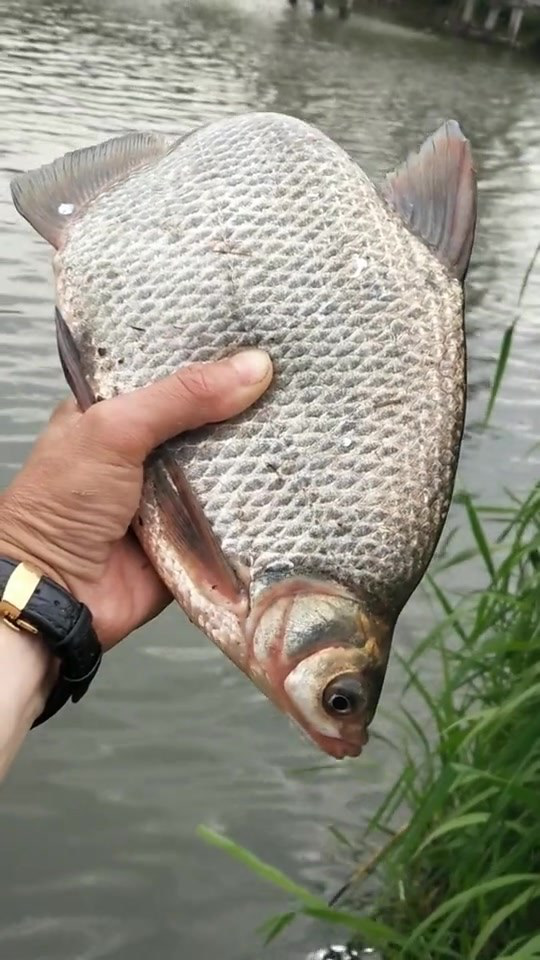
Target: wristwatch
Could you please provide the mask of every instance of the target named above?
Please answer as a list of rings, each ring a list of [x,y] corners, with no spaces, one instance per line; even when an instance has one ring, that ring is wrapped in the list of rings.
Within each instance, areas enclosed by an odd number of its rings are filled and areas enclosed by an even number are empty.
[[[70,699],[76,703],[83,697],[100,666],[103,651],[92,625],[92,617],[88,608],[69,593],[30,564],[0,557],[0,618],[12,628],[40,636],[51,654],[61,662],[57,681],[48,698],[43,711],[31,726],[36,727],[55,715]]]

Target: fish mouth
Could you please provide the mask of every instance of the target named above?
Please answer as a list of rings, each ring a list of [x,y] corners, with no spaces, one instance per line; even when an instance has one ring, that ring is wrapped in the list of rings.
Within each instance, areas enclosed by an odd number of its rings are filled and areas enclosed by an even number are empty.
[[[359,739],[354,741],[335,738],[308,731],[310,739],[312,739],[320,749],[330,756],[337,760],[348,758],[355,758],[361,755],[364,747],[369,740],[367,730],[361,741]]]
[[[282,689],[270,688],[267,683],[261,682],[259,688],[278,710],[287,716],[302,737],[311,747],[315,746],[325,754],[337,760],[347,758],[358,758],[369,741],[369,723],[364,719],[351,730],[336,730],[335,735],[325,734],[308,722],[287,696]]]
[[[368,723],[362,722],[354,732],[354,736],[345,736],[341,733],[334,736],[324,734],[308,723],[284,692],[283,686],[270,683],[267,677],[260,674],[256,677],[250,673],[251,678],[264,696],[282,713],[287,716],[292,725],[299,731],[304,741],[312,747],[316,746],[325,754],[337,760],[343,759],[347,757],[354,758],[360,756],[369,739]]]

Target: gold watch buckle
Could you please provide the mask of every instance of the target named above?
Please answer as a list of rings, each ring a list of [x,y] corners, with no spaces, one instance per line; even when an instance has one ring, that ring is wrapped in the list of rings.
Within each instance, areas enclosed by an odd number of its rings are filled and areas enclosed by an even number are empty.
[[[37,635],[38,629],[21,618],[21,614],[34,593],[42,577],[40,571],[23,562],[14,569],[5,586],[0,602],[0,616],[8,626],[16,630],[24,630]]]

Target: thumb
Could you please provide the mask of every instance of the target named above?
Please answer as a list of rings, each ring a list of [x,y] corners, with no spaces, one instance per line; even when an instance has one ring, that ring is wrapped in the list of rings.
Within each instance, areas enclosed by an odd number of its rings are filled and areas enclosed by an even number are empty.
[[[94,437],[130,461],[140,463],[161,443],[185,431],[235,416],[254,403],[269,386],[272,376],[272,366],[269,356],[261,350],[251,348],[219,361],[191,364],[169,376],[148,386],[97,404],[89,409],[83,416]]]

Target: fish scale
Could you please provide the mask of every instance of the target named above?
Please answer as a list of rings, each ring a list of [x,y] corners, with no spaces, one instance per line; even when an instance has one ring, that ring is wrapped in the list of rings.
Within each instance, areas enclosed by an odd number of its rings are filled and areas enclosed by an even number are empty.
[[[58,305],[74,342],[82,374],[98,399],[146,385],[190,363],[220,358],[243,346],[259,346],[271,353],[275,374],[272,386],[257,404],[233,420],[195,431],[165,445],[163,452],[181,470],[232,569],[247,571],[249,599],[253,606],[271,583],[298,577],[338,585],[391,627],[427,567],[447,514],[459,452],[464,412],[463,263],[457,270],[442,248],[470,251],[470,220],[474,213],[460,136],[451,128],[420,155],[420,174],[411,165],[390,181],[383,196],[349,155],[320,131],[299,120],[267,112],[222,119],[176,141],[164,138],[153,159],[145,153],[138,166],[96,189],[94,199],[61,227],[55,260]],[[171,537],[170,516],[165,520],[150,465],[147,470],[138,533],[155,567],[194,621],[225,648],[242,646],[242,621],[201,593]],[[447,183],[456,196],[437,197]],[[434,210],[422,210],[432,193]]]

